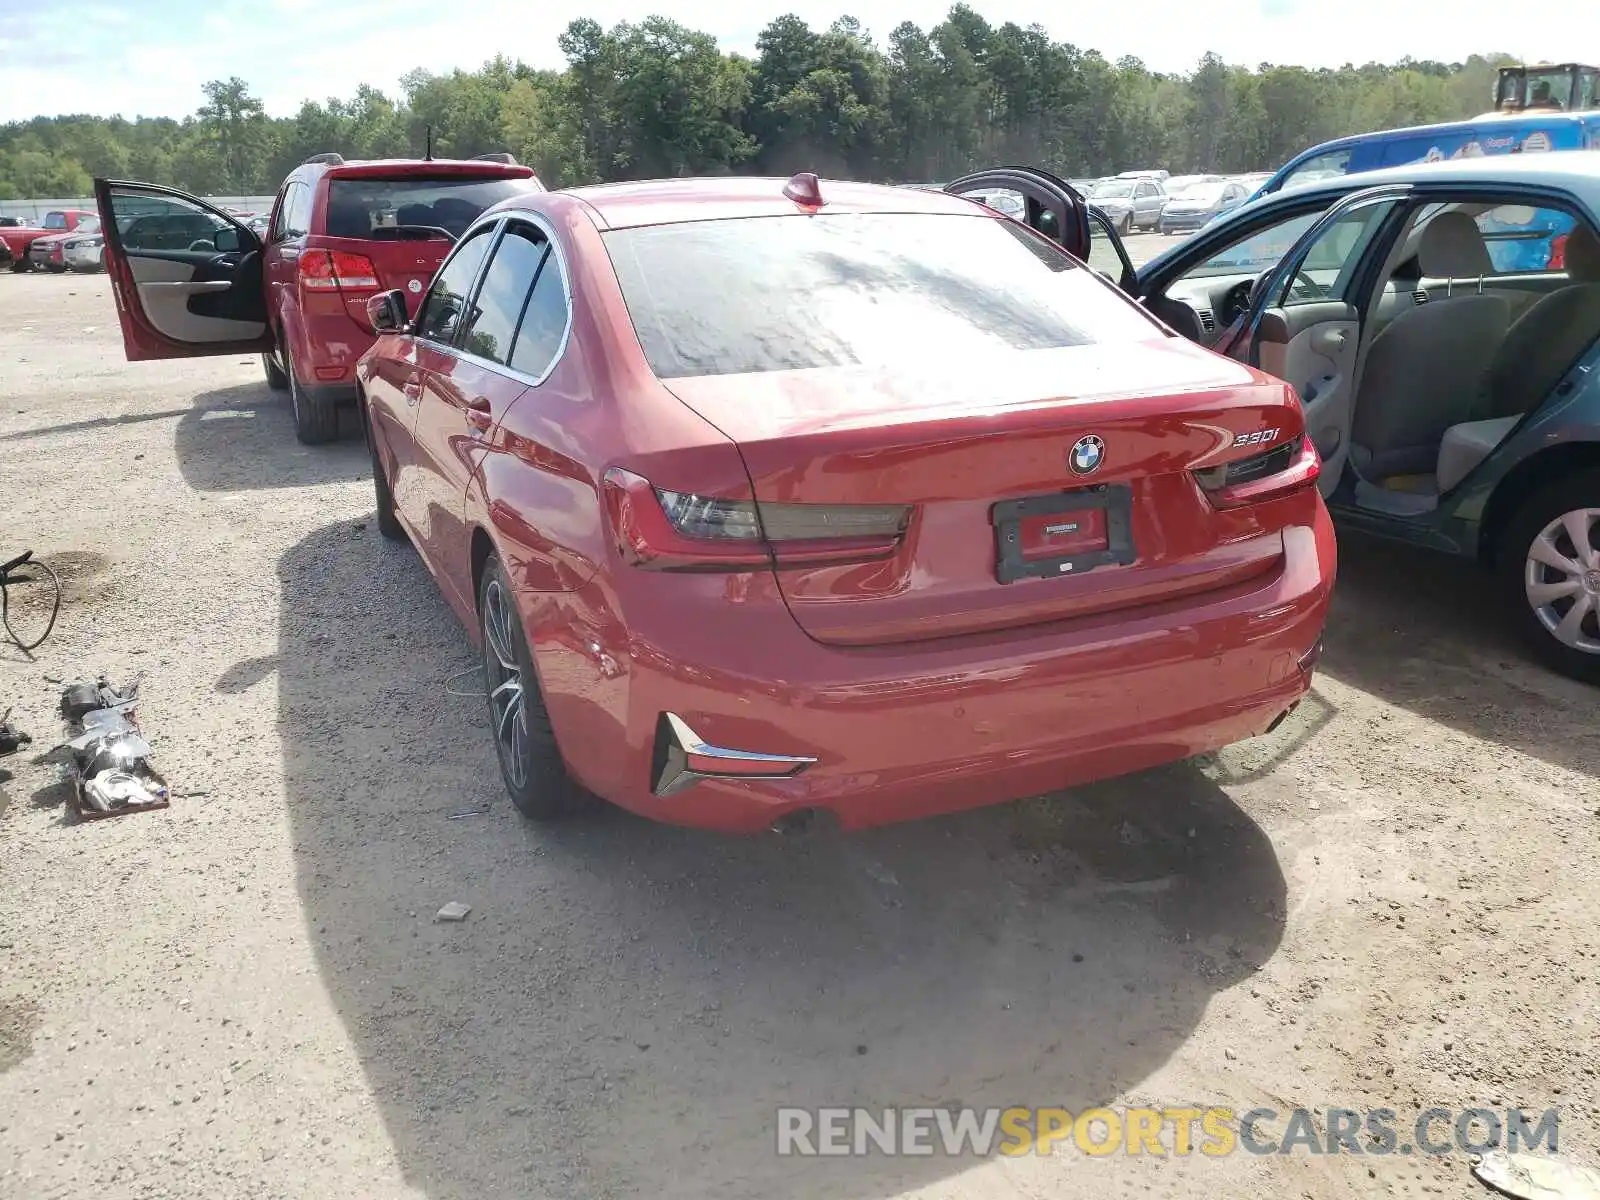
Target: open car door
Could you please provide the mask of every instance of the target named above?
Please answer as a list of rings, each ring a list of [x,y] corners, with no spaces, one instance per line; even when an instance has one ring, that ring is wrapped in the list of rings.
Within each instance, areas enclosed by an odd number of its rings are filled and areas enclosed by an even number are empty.
[[[273,348],[263,285],[261,243],[255,234],[228,213],[180,191],[140,183],[99,179],[94,184],[104,238],[104,257],[122,330],[126,357],[132,361],[257,352]]]
[[[1347,458],[1355,405],[1355,377],[1366,311],[1397,227],[1402,195],[1389,191],[1359,193],[1336,205],[1307,230],[1281,262],[1257,284],[1239,334],[1229,345],[1216,347],[1293,385],[1304,404],[1306,430],[1324,463],[1318,485],[1326,498],[1339,485]]]
[[[1117,234],[1099,213],[1091,213],[1089,202],[1068,183],[1042,169],[1027,167],[1001,167],[972,173],[944,186],[946,192],[983,202],[1026,224],[1062,245],[1067,251],[1125,289],[1133,285],[1133,268]]]

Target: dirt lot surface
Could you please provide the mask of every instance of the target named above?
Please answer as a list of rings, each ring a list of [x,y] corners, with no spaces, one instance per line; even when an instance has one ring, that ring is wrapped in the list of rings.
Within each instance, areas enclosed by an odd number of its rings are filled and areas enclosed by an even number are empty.
[[[64,571],[68,596],[56,634],[32,659],[0,647],[0,701],[45,749],[57,733],[55,677],[144,672],[143,721],[179,797],[169,810],[86,824],[68,819],[53,769],[19,754],[0,790],[0,1197],[11,1198],[244,1198],[965,1197],[1477,1195],[1464,1155],[1137,1157],[778,1159],[772,1147],[779,1104],[1192,1104],[1266,1108],[1560,1106],[1562,1151],[1598,1162],[1600,945],[1596,693],[1531,665],[1503,635],[1473,569],[1348,538],[1316,693],[1277,734],[1208,759],[1059,795],[853,836],[726,838],[659,827],[614,812],[547,831],[519,819],[502,793],[480,700],[450,695],[474,656],[415,554],[378,536],[360,434],[329,448],[301,448],[253,359],[125,365],[104,278],[0,276],[0,557],[29,546]],[[473,906],[464,924],[433,920],[448,900]]]

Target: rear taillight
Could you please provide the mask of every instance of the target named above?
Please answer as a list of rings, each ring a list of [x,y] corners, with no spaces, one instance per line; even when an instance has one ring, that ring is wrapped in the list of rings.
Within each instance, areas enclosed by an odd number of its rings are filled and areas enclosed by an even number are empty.
[[[299,259],[299,284],[303,290],[313,291],[369,292],[379,290],[379,282],[374,264],[367,256],[352,252],[309,249],[302,252]]]
[[[864,561],[892,555],[908,524],[910,507],[897,505],[823,505],[758,503],[750,498],[714,497],[656,488],[637,474],[612,467],[603,478],[607,507],[622,557],[636,566],[666,570],[736,570],[769,565],[785,566]]]
[[[1262,502],[1314,484],[1320,475],[1321,461],[1313,443],[1303,435],[1269,450],[1214,467],[1192,473],[1214,508],[1233,508]]]

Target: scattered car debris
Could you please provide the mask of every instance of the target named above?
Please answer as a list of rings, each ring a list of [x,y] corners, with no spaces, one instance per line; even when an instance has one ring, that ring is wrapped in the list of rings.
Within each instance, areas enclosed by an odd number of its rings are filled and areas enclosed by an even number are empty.
[[[32,737],[11,723],[10,718],[12,710],[8,708],[4,714],[0,714],[0,757],[8,756],[16,753],[24,746],[32,743]]]
[[[1600,1170],[1582,1166],[1557,1156],[1494,1150],[1482,1156],[1474,1165],[1473,1172],[1480,1181],[1503,1194],[1523,1200],[1600,1200]]]
[[[62,591],[60,579],[47,564],[33,559],[33,551],[29,550],[5,562],[0,564],[0,623],[9,639],[24,653],[29,653],[43,643],[51,634],[61,607]],[[38,583],[46,579],[55,590],[50,613],[44,629],[36,639],[27,642],[11,627],[9,587],[23,583]]]
[[[482,804],[477,806],[460,809],[448,814],[448,819],[456,820],[488,814],[490,810],[489,804]]]
[[[465,920],[471,910],[470,906],[460,902],[451,901],[445,904],[437,911],[436,920],[446,922],[460,922]]]
[[[135,711],[139,690],[139,676],[117,688],[103,675],[93,682],[70,682],[62,691],[60,708],[71,735],[56,751],[65,751],[78,815],[88,820],[163,807],[170,805],[170,787],[149,761],[153,752],[138,726]]]

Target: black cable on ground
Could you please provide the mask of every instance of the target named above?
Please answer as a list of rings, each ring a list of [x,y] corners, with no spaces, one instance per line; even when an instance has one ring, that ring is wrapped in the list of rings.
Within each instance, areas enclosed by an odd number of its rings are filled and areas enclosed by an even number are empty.
[[[0,621],[8,638],[26,654],[37,648],[50,636],[61,607],[62,590],[59,578],[47,564],[32,560],[31,551],[0,565]],[[48,578],[54,590],[54,596],[48,622],[42,634],[34,641],[27,643],[12,629],[9,617],[9,587],[16,583],[39,583],[42,578]],[[29,567],[43,572],[43,577],[25,573]]]

